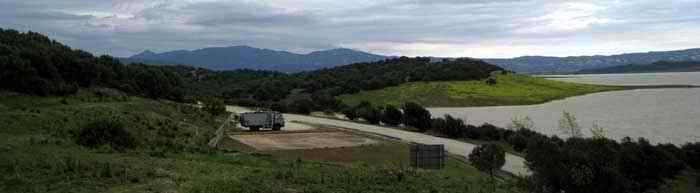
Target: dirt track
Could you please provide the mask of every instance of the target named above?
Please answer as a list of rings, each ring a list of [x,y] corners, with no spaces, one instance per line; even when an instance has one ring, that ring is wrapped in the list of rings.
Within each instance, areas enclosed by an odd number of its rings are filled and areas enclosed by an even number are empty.
[[[400,139],[411,142],[426,144],[444,144],[446,149],[449,153],[464,156],[466,157],[476,146],[472,144],[450,139],[442,138],[418,133],[383,127],[338,120],[314,117],[290,114],[285,114],[285,119],[291,121],[296,121],[305,123],[327,125],[367,132]],[[516,175],[529,175],[530,171],[525,166],[525,160],[521,157],[510,154],[506,154],[506,163],[501,169]]]

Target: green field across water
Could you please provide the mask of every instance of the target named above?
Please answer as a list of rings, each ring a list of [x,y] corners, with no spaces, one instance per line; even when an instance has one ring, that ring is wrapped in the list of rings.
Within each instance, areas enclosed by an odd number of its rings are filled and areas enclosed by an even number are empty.
[[[496,84],[488,84],[484,81],[449,81],[417,82],[409,83],[377,90],[365,91],[350,95],[342,95],[338,98],[350,105],[355,105],[363,101],[368,101],[376,105],[388,104],[397,106],[406,102],[417,102],[423,105],[433,107],[456,107],[510,105],[520,105],[537,104],[573,96],[605,91],[621,90],[625,87],[571,83],[551,80],[525,75],[511,75],[496,75]]]

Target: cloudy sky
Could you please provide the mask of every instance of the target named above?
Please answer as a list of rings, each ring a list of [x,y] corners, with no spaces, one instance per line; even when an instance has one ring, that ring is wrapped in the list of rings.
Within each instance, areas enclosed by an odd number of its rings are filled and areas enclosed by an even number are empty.
[[[521,0],[264,0],[0,0],[0,27],[40,32],[76,48],[83,49],[94,53],[127,56],[149,49],[158,52],[216,46],[244,45],[303,53],[325,49],[342,47],[389,55],[463,57],[513,57],[525,55],[567,56],[573,55],[611,54],[682,49],[700,47],[700,0],[632,0],[606,1],[602,0],[582,1],[552,0],[533,1]]]

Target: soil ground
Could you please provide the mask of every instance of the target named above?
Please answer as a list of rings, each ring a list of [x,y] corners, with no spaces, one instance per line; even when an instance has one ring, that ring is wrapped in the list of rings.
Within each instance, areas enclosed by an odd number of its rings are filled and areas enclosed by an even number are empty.
[[[314,133],[288,133],[262,134],[231,135],[231,138],[261,151],[276,150],[305,149],[326,148],[349,147],[368,145],[377,143],[379,141],[365,137],[344,132],[316,132]]]

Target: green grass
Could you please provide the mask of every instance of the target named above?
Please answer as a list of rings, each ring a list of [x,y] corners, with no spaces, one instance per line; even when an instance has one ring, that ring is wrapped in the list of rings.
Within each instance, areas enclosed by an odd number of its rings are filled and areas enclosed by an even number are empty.
[[[372,156],[392,151],[401,147],[381,146],[339,151],[353,156],[353,160],[346,162],[329,159],[294,159],[295,152],[265,155],[250,153],[208,149],[206,143],[225,116],[215,117],[189,106],[165,101],[157,101],[133,97],[111,98],[84,96],[58,97],[2,96],[0,100],[0,172],[0,192],[490,192],[486,177],[475,169],[458,161],[450,159],[445,170],[416,170],[400,166],[357,164],[363,161],[380,162],[388,159]],[[105,118],[115,118],[124,121],[126,130],[136,138],[137,146],[125,151],[116,151],[108,146],[89,148],[77,145],[75,133],[88,123]],[[512,182],[502,182],[499,186],[499,192],[513,192]]]
[[[409,83],[377,90],[365,91],[350,95],[344,95],[337,97],[349,105],[355,105],[363,101],[368,101],[374,104],[385,104],[398,105],[408,102],[417,102],[425,106],[436,107],[456,107],[479,106],[512,105],[518,105],[537,104],[568,97],[598,92],[625,89],[621,87],[571,83],[551,80],[525,75],[496,75],[497,84],[489,85],[484,81],[454,81],[432,82],[419,82]]]

